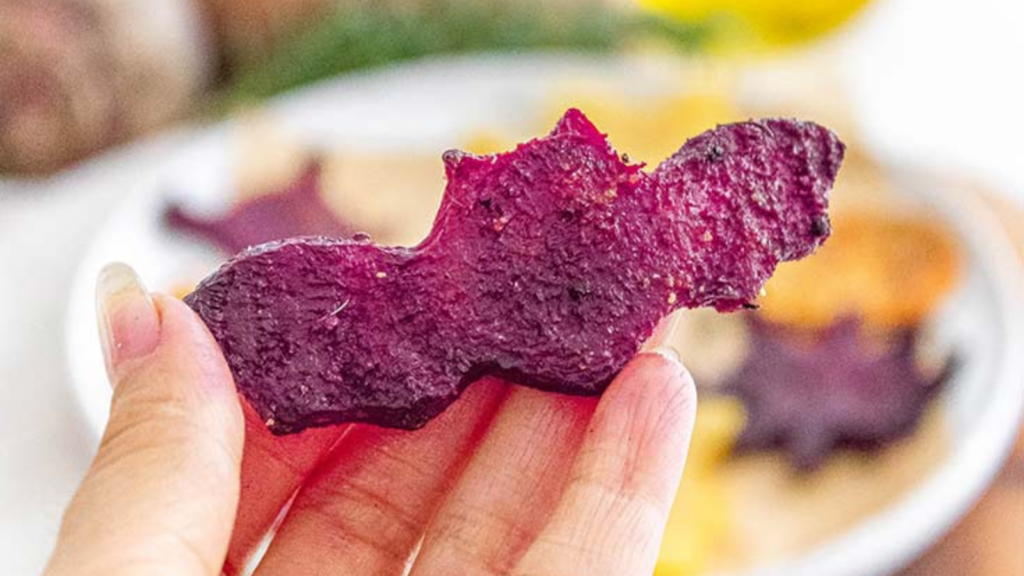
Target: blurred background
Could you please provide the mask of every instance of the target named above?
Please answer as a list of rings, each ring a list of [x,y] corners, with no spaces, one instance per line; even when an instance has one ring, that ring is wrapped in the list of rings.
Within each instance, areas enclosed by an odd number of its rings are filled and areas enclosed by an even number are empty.
[[[546,131],[568,105],[582,108],[620,151],[654,166],[687,139],[719,123],[775,114],[815,120],[836,130],[850,148],[833,197],[835,234],[815,258],[780,268],[753,312],[725,316],[700,312],[681,314],[675,341],[702,388],[694,448],[661,553],[657,575],[742,574],[929,574],[1024,575],[1024,453],[1019,420],[1024,393],[1024,267],[1023,75],[1016,69],[1024,48],[1024,7],[1012,1],[844,0],[0,0],[0,572],[14,575],[39,573],[55,537],[60,515],[93,452],[106,400],[90,307],[94,267],[111,258],[128,258],[156,289],[183,295],[220,260],[249,245],[290,235],[368,232],[382,243],[415,244],[428,230],[443,187],[439,152],[452,147],[493,154]]]

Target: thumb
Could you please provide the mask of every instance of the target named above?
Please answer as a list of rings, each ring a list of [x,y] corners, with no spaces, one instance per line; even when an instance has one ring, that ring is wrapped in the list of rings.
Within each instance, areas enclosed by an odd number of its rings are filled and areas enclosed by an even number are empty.
[[[139,575],[211,576],[220,575],[238,500],[240,463],[244,430],[241,409],[228,368],[215,342],[197,316],[182,302],[159,295],[151,297],[128,266],[114,263],[101,272],[98,288],[100,329],[108,371],[114,390],[109,422],[96,458],[68,509],[46,575]]]

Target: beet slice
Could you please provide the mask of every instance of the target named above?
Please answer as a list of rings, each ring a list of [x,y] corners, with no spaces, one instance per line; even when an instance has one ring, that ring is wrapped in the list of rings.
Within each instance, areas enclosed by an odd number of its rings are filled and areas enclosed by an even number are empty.
[[[735,446],[739,452],[781,450],[797,470],[812,471],[821,465],[838,449],[877,450],[913,432],[932,399],[952,373],[955,363],[950,359],[933,374],[925,374],[914,361],[918,336],[915,328],[903,328],[882,334],[869,335],[858,317],[846,317],[824,328],[806,329],[788,328],[759,319],[750,320],[752,341],[748,358],[724,384],[724,390],[740,399],[747,413],[747,422]]]
[[[207,219],[192,215],[176,203],[168,205],[164,212],[165,223],[173,229],[200,237],[231,254],[267,242],[302,235],[345,236],[352,233],[352,229],[336,217],[321,197],[321,164],[313,161],[296,180],[281,190],[270,192],[236,204],[225,215]]]
[[[239,389],[278,435],[340,422],[363,422],[414,430],[444,410],[468,384],[484,375],[497,375],[530,387],[579,395],[599,394],[647,339],[660,319],[678,307],[712,306],[725,312],[750,303],[779,262],[809,255],[830,232],[826,197],[841,162],[844,148],[833,133],[815,124],[788,120],[768,120],[723,126],[696,137],[650,174],[621,159],[581,111],[569,110],[550,134],[501,155],[479,157],[455,150],[443,154],[449,183],[431,234],[415,248],[380,247],[362,236],[351,239],[298,238],[252,248],[229,261],[186,298],[221,344]]]

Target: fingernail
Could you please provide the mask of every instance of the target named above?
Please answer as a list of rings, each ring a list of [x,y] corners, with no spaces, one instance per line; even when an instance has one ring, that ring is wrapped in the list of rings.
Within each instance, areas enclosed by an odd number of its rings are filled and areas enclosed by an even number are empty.
[[[677,311],[662,319],[651,336],[642,347],[642,351],[648,352],[664,346],[671,347],[674,336],[680,322],[681,314]]]
[[[677,364],[681,367],[683,367],[679,352],[675,348],[665,345],[667,346],[660,346],[651,350],[650,353],[658,354],[673,363]]]
[[[160,324],[158,312],[149,293],[131,268],[123,263],[114,263],[106,265],[99,275],[97,283],[97,310],[99,333],[105,362],[112,385],[116,387],[118,370],[128,361],[146,356],[155,349],[159,341]]]

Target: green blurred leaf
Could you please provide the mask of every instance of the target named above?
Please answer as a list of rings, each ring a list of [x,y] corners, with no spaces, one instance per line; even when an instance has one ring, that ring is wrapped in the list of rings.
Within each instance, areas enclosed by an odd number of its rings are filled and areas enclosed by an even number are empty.
[[[667,39],[686,50],[698,49],[707,35],[704,26],[677,22],[647,13],[628,13],[583,3],[573,6],[561,5],[554,9],[537,0],[490,2],[471,0],[434,0],[413,6],[388,3],[358,3],[334,10],[318,25],[284,42],[280,48],[260,62],[242,66],[233,76],[222,96],[221,105],[228,108],[260,100],[302,85],[347,72],[435,54],[459,54],[481,51],[520,51],[550,49],[571,49],[580,51],[603,52],[614,50],[627,40],[641,36],[656,36]]]

